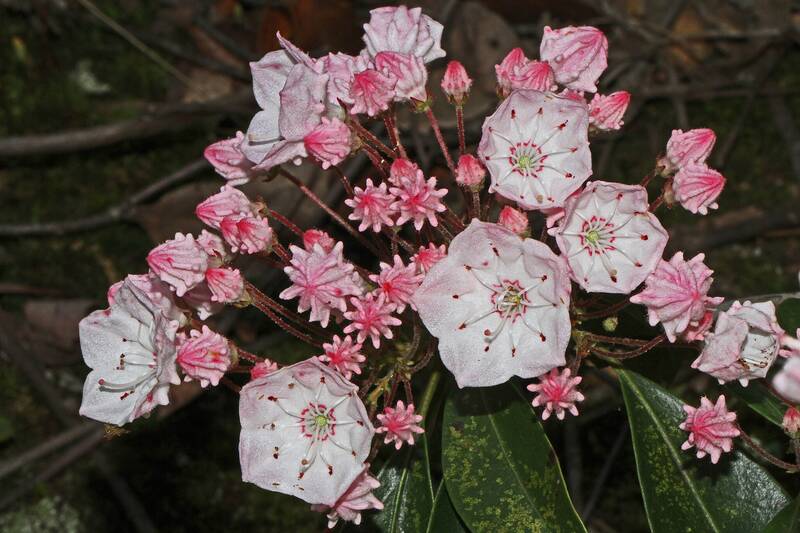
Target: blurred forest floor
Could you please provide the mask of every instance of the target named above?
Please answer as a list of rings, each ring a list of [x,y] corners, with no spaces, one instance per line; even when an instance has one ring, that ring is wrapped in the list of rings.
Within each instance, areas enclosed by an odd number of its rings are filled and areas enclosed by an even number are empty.
[[[8,476],[0,493],[0,531],[145,531],[150,523],[165,531],[318,531],[325,526],[302,502],[241,483],[237,454],[238,424],[236,397],[223,387],[200,395],[189,386],[173,409],[133,425],[133,432],[113,437],[92,425],[73,427],[85,371],[77,349],[77,321],[91,309],[103,306],[106,288],[129,272],[144,272],[146,251],[176,231],[197,231],[193,204],[222,184],[210,168],[198,161],[206,144],[245,128],[254,109],[246,63],[277,47],[273,34],[279,30],[315,56],[334,49],[357,53],[361,26],[377,2],[223,0],[195,2],[160,0],[0,0],[0,389],[0,470],[39,445],[63,437],[67,441]],[[608,32],[612,48],[602,90],[628,89],[634,97],[622,132],[594,141],[595,176],[634,184],[649,172],[673,128],[712,127],[719,136],[712,162],[729,179],[718,210],[702,218],[675,209],[660,217],[673,234],[672,249],[706,253],[706,263],[715,270],[715,294],[733,298],[797,290],[800,265],[800,15],[792,2],[779,0],[621,0],[610,2],[540,0],[538,2],[421,2],[427,13],[444,23],[447,57],[462,60],[477,83],[467,107],[468,143],[477,144],[482,119],[494,106],[494,65],[515,45],[535,58],[543,25],[595,24]],[[610,388],[576,422],[545,426],[561,455],[576,505],[589,504],[593,531],[646,531],[629,440],[616,441],[626,418]],[[283,363],[313,355],[283,338],[254,315],[239,312],[235,322],[226,314],[218,320],[240,342],[272,353]],[[411,115],[402,118],[412,132],[409,142],[420,160],[443,170],[427,130]],[[589,495],[610,449],[620,453],[600,494]],[[451,110],[438,94],[437,114],[453,137]],[[328,223],[310,208],[297,214],[307,226]],[[443,64],[435,64],[428,83],[437,90]],[[306,175],[327,188],[324,174],[309,168]],[[270,206],[280,211],[294,206],[285,198]],[[158,185],[130,205],[129,199],[154,184]],[[124,35],[110,27],[105,15],[120,25]],[[125,39],[143,42],[150,56]]]

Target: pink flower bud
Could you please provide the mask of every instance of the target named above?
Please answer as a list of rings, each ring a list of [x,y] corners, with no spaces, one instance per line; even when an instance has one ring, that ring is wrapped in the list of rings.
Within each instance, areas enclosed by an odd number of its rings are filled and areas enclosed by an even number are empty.
[[[419,167],[413,162],[407,159],[399,158],[394,160],[390,168],[390,174],[388,180],[392,185],[399,187],[403,187],[415,180]]]
[[[726,181],[723,175],[717,171],[708,167],[704,164],[690,163],[680,169],[673,179],[672,188],[676,199],[684,208],[693,213],[707,214],[709,209],[715,209],[719,207],[716,201],[723,189]]]
[[[785,432],[790,435],[797,435],[800,431],[800,411],[794,407],[789,407],[786,411],[782,421],[782,425]]]
[[[529,223],[527,215],[523,212],[509,206],[504,206],[500,213],[498,220],[498,224],[507,228],[513,232],[521,236],[525,236],[529,234]]]
[[[505,57],[500,64],[495,65],[495,69],[498,83],[498,93],[503,97],[507,96],[513,89],[513,85],[519,71],[527,65],[528,60],[522,49],[518,47],[511,50]]]
[[[219,268],[211,268],[207,270],[205,275],[206,281],[211,292],[211,300],[216,302],[225,303],[233,303],[239,300],[242,296],[244,289],[243,279],[239,270],[235,269],[221,267]]]
[[[307,251],[313,251],[314,245],[319,244],[325,252],[329,253],[334,249],[335,241],[330,236],[329,234],[323,231],[315,229],[304,231],[302,239],[304,247]]]
[[[441,88],[450,101],[457,105],[462,105],[466,100],[473,81],[468,75],[463,65],[458,61],[450,61],[447,66],[446,70],[441,82]]]
[[[422,58],[413,55],[394,52],[381,52],[376,55],[374,60],[376,69],[396,79],[395,92],[394,98],[396,101],[411,100],[423,101],[427,99],[426,86],[428,73]]]
[[[306,150],[321,163],[322,168],[326,169],[339,163],[348,156],[351,150],[351,137],[349,127],[336,118],[329,120],[323,117],[322,122],[303,138]]]
[[[272,373],[278,370],[278,364],[268,359],[265,360],[257,363],[251,368],[250,372],[251,380],[254,380]]]
[[[241,185],[249,181],[253,163],[248,160],[242,152],[240,147],[244,139],[244,135],[240,130],[234,138],[227,139],[215,142],[207,147],[204,152],[204,156],[214,167],[217,172],[227,180],[230,185]]]
[[[689,164],[703,164],[710,154],[714,146],[716,139],[714,131],[707,128],[701,128],[699,129],[694,129],[684,132],[681,130],[673,130],[666,149],[666,157],[661,160],[661,164],[665,166],[668,171],[673,172]]]
[[[147,261],[150,268],[160,279],[175,289],[177,295],[182,296],[189,290],[203,281],[208,264],[208,256],[191,234],[184,235],[178,232],[174,239],[167,241],[153,249],[147,256]]]
[[[368,69],[354,76],[350,91],[350,96],[354,103],[350,110],[350,114],[367,113],[371,118],[388,109],[389,103],[394,99],[397,79],[373,69]]]
[[[203,229],[197,238],[197,242],[209,256],[215,256],[221,258],[225,257],[226,251],[224,241],[218,236]]]
[[[245,194],[239,190],[231,186],[223,186],[220,192],[208,198],[199,204],[195,210],[195,214],[201,221],[209,226],[219,229],[223,218],[234,215],[244,215],[252,213],[253,209],[251,203]]]
[[[626,91],[618,91],[608,95],[595,94],[589,105],[589,112],[590,124],[596,128],[602,130],[618,130],[624,124],[622,118],[629,104],[631,95]]]
[[[554,73],[552,68],[547,62],[537,61],[529,61],[525,66],[521,68],[512,84],[513,90],[522,89],[527,89],[545,92],[553,89],[555,85]]]
[[[183,335],[178,342],[177,362],[184,372],[186,381],[193,379],[200,381],[202,387],[206,387],[209,383],[213,386],[217,386],[220,380],[224,375],[231,363],[230,350],[227,339],[203,325],[202,331],[192,330],[189,336]]]
[[[273,233],[268,223],[267,219],[261,217],[245,216],[230,216],[223,219],[220,227],[223,237],[230,246],[234,253],[240,252],[242,253],[253,254],[270,249]]]
[[[470,154],[464,154],[459,159],[456,171],[456,179],[457,183],[463,186],[473,188],[480,188],[486,175],[486,169],[477,158]]]
[[[679,425],[681,430],[689,432],[687,440],[682,444],[681,449],[687,450],[695,446],[697,458],[702,458],[709,454],[712,463],[716,465],[722,453],[732,452],[732,439],[740,435],[736,422],[736,414],[727,410],[724,395],[720,395],[715,404],[707,398],[702,396],[700,406],[696,408],[685,404],[683,408],[687,415],[685,421]]]
[[[607,66],[607,58],[608,42],[603,32],[596,28],[588,26],[575,27],[571,26],[555,30],[546,25],[540,47],[540,56],[543,61],[547,61],[554,70],[556,82],[571,89],[581,91],[596,92],[596,82]]]

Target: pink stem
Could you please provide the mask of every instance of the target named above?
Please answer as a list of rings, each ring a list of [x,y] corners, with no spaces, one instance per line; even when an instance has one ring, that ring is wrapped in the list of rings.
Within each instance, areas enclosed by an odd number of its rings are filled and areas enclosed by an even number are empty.
[[[447,165],[454,177],[456,173],[455,167],[437,120],[431,108],[427,107],[426,114],[431,125],[440,148],[445,158]]]

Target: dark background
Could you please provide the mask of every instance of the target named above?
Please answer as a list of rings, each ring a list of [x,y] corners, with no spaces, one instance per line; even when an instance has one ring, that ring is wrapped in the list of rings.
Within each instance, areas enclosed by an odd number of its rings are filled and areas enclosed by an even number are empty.
[[[248,62],[277,47],[276,29],[316,56],[335,49],[356,54],[368,10],[382,3],[367,1],[0,0],[0,469],[15,462],[25,465],[0,481],[0,531],[145,531],[150,523],[165,531],[318,531],[325,523],[301,501],[241,483],[237,454],[238,424],[236,395],[221,387],[199,395],[196,387],[181,387],[172,406],[114,436],[75,417],[85,372],[77,347],[77,321],[91,309],[103,306],[106,287],[130,272],[144,272],[146,251],[178,231],[198,231],[193,205],[222,185],[209,166],[198,161],[206,144],[245,128],[256,107],[249,89]],[[445,26],[443,45],[450,59],[461,59],[476,82],[465,110],[469,144],[476,145],[483,117],[495,107],[494,67],[513,46],[521,46],[535,59],[543,25],[592,24],[606,30],[610,41],[609,68],[602,79],[602,92],[625,89],[634,95],[622,132],[593,141],[594,176],[634,184],[650,171],[673,128],[712,127],[719,137],[710,163],[729,178],[718,209],[705,218],[676,209],[658,215],[672,234],[670,249],[706,253],[706,263],[716,271],[715,294],[733,298],[797,290],[800,265],[800,132],[799,7],[787,0],[617,0],[613,1],[543,0],[481,2],[433,1],[418,3]],[[617,390],[591,379],[581,417],[566,424],[545,424],[558,450],[576,507],[587,514],[593,532],[646,530],[630,445]],[[276,333],[260,316],[241,311],[219,316],[216,326],[242,343],[283,363],[313,354]],[[284,185],[251,184],[250,190],[306,228],[317,224],[336,233],[325,218]],[[428,128],[412,114],[400,117],[416,156],[434,175],[444,167]],[[341,207],[342,193],[330,176],[307,165],[298,171],[318,192]],[[431,64],[430,83],[446,135],[454,139],[452,110],[437,91],[445,60]],[[242,264],[249,277],[276,291],[283,282],[255,262]],[[766,428],[758,435],[772,452],[783,454],[783,440]],[[50,452],[27,462],[25,452],[49,443]],[[611,472],[598,489],[594,480],[610,456]],[[369,172],[355,161],[351,175],[365,178]]]

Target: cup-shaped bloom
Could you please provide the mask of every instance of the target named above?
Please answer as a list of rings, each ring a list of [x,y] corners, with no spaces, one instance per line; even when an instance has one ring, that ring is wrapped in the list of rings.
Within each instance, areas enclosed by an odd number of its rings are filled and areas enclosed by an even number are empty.
[[[224,177],[231,186],[241,185],[248,182],[252,174],[253,163],[247,159],[241,149],[241,146],[244,140],[244,135],[240,130],[235,137],[218,141],[208,146],[204,152],[204,156],[215,169],[217,173]]]
[[[732,440],[740,434],[735,422],[736,414],[727,410],[725,398],[722,394],[714,404],[707,398],[702,396],[700,406],[696,408],[685,404],[683,408],[687,415],[686,420],[679,425],[680,429],[690,433],[687,439],[680,448],[685,451],[695,446],[697,458],[702,458],[709,454],[712,463],[716,464],[723,452],[730,452],[732,448]]]
[[[715,377],[721,382],[739,380],[744,386],[752,379],[764,377],[780,352],[781,338],[784,333],[777,322],[774,303],[768,302],[752,303],[748,301],[742,303],[735,301],[727,311],[720,312],[717,318],[713,333],[706,334],[705,345],[699,357],[692,363],[692,367]]]
[[[684,208],[693,213],[707,214],[709,209],[717,209],[718,205],[716,201],[725,186],[725,177],[717,171],[703,164],[690,163],[684,166],[675,174],[672,184],[672,189],[676,199]]]
[[[446,257],[432,266],[412,299],[425,326],[439,341],[439,353],[444,364],[454,375],[459,386],[490,386],[505,382],[514,375],[526,378],[537,377],[565,362],[564,354],[570,337],[571,326],[568,312],[571,286],[566,263],[541,242],[530,239],[522,239],[507,228],[475,219],[451,243]]]
[[[369,116],[373,117],[387,110],[395,95],[395,87],[398,80],[392,75],[373,69],[368,69],[354,75],[353,81],[350,90],[350,99],[354,102],[349,113],[354,114],[365,113]]]
[[[304,138],[305,147],[308,153],[321,163],[322,168],[326,169],[341,162],[351,153],[351,136],[349,128],[342,122],[336,118],[329,120],[323,117],[322,122],[308,133]]]
[[[682,252],[677,252],[669,261],[661,260],[656,268],[645,280],[646,286],[643,291],[631,297],[630,302],[647,306],[650,326],[661,323],[670,342],[675,342],[677,336],[683,333],[690,325],[697,326],[702,322],[709,307],[713,307],[722,302],[724,298],[712,298],[707,295],[713,281],[712,272],[703,262],[704,254],[699,254],[686,262]]]
[[[659,263],[669,235],[658,220],[648,209],[647,192],[642,186],[596,181],[587,185],[584,191],[567,201],[565,216],[554,232],[558,246],[570,266],[574,280],[586,291],[627,294],[643,282]]]
[[[95,311],[79,323],[81,349],[85,363],[92,369],[84,383],[80,414],[99,421],[120,426],[148,413],[158,405],[169,404],[169,385],[181,383],[175,365],[176,357],[175,339],[178,322],[167,319],[157,304],[150,300],[146,293],[126,279],[114,295],[114,301],[107,310]]]
[[[333,506],[363,471],[374,431],[367,412],[357,393],[359,389],[315,357],[270,373],[249,382],[241,389],[239,409],[241,428],[239,451],[243,479],[265,489],[295,496],[309,503]]]
[[[340,519],[358,526],[362,520],[361,512],[370,509],[382,510],[384,506],[382,502],[373,495],[372,491],[380,486],[379,481],[370,475],[367,467],[363,471],[333,506],[319,505],[312,505],[312,510],[327,513],[328,529],[333,529]]]
[[[370,10],[370,22],[364,25],[364,40],[368,54],[374,58],[381,52],[398,52],[417,56],[427,63],[445,55],[445,51],[440,46],[443,27],[442,25],[421,12],[421,8],[408,8],[402,5],[395,7],[382,7]]]
[[[588,26],[575,27],[571,26],[555,30],[546,25],[540,47],[540,56],[543,61],[547,61],[554,70],[556,82],[570,89],[580,91],[596,92],[596,82],[607,67],[608,42],[603,32],[596,28]]]
[[[375,68],[393,77],[397,80],[394,90],[394,101],[416,100],[423,101],[427,99],[426,87],[428,72],[422,59],[413,55],[394,52],[379,52],[374,59]]]
[[[588,137],[588,113],[586,105],[548,93],[528,90],[519,90],[512,93],[484,123],[478,154],[490,173],[491,179],[490,190],[518,204],[525,209],[543,209],[562,206],[569,195],[576,191],[589,177],[592,171]]]

